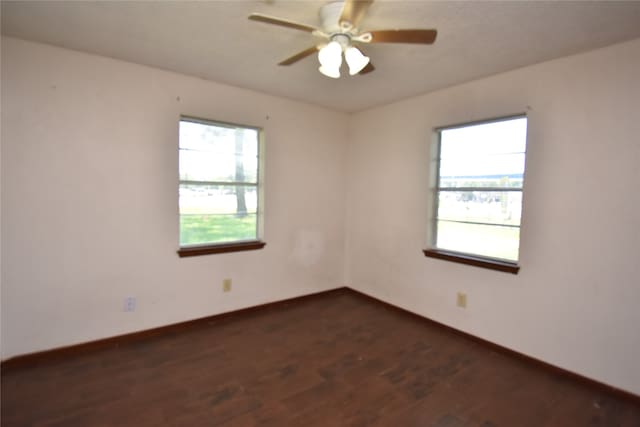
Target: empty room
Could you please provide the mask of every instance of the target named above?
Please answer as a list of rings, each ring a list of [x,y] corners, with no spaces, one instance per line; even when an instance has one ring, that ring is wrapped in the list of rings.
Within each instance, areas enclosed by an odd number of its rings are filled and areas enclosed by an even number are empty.
[[[445,427],[640,426],[640,211],[640,65],[640,1],[284,1],[1,1],[1,296],[1,426],[428,426]]]

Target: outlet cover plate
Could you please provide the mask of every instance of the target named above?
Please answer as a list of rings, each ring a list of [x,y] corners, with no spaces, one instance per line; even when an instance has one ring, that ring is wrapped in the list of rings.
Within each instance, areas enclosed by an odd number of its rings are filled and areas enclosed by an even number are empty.
[[[461,308],[466,308],[467,306],[467,295],[466,293],[458,292],[457,295],[457,306]]]

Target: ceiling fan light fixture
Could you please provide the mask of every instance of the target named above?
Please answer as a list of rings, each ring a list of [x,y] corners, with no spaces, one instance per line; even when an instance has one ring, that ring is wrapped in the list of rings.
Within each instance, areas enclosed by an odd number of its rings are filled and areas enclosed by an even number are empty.
[[[356,75],[366,67],[370,60],[370,58],[366,56],[358,49],[356,47],[350,46],[345,51],[345,59],[349,67],[349,75]]]
[[[361,22],[374,0],[330,0],[320,8],[321,28],[259,13],[253,13],[248,16],[250,20],[305,32],[328,41],[327,45],[314,45],[278,63],[281,66],[289,66],[309,56],[318,51],[318,59],[320,63],[319,71],[326,76],[333,78],[339,78],[343,52],[351,75],[368,73],[375,70],[368,57],[351,43],[404,43],[428,45],[435,43],[437,35],[437,29],[384,29],[372,31],[362,31]]]
[[[318,70],[324,75],[333,78],[339,78],[340,74],[339,70],[342,63],[342,47],[337,41],[333,41],[328,44],[319,50],[318,55],[318,59],[321,65]]]
[[[335,67],[339,68],[342,62],[342,48],[340,44],[336,41],[332,41],[320,49],[318,53],[318,59],[321,65],[326,67],[335,68]]]
[[[339,68],[333,68],[324,66],[320,66],[318,70],[324,75],[328,77],[330,77],[336,79],[340,77],[340,73]]]

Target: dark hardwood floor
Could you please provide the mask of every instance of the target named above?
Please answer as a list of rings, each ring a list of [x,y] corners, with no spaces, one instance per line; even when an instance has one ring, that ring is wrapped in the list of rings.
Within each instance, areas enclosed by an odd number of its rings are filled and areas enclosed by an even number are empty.
[[[2,426],[281,426],[485,426],[640,426],[640,406],[638,402],[545,369],[521,359],[498,352],[485,345],[347,290],[332,292],[281,305],[233,315],[155,337],[149,337],[117,347],[49,360],[36,366],[15,368],[2,371],[1,402]]]

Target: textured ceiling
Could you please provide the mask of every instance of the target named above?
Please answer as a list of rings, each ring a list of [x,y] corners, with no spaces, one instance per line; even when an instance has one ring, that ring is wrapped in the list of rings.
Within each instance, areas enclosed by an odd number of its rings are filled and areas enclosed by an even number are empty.
[[[527,65],[640,37],[640,1],[604,2],[491,1],[451,2],[376,0],[361,25],[365,30],[396,28],[438,28],[438,40],[431,46],[390,44],[366,45],[366,51],[377,68],[373,73],[335,80],[322,76],[317,70],[317,58],[311,56],[289,67],[276,66],[277,62],[318,42],[309,33],[248,21],[247,16],[253,11],[319,26],[318,9],[326,2],[269,0],[259,1],[234,0],[201,2],[174,1],[82,2],[71,1],[19,2],[2,1],[2,34],[138,63],[344,111],[353,112]]]

